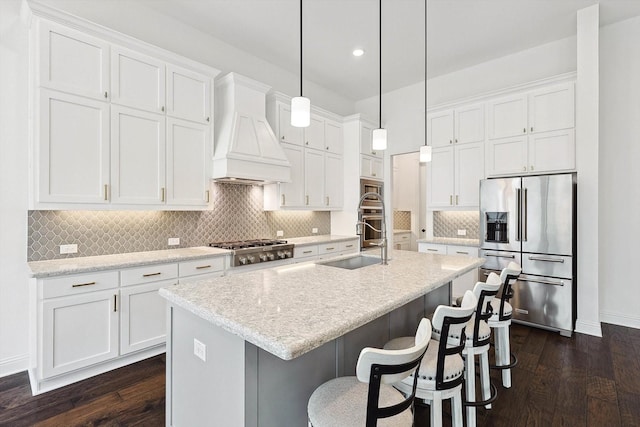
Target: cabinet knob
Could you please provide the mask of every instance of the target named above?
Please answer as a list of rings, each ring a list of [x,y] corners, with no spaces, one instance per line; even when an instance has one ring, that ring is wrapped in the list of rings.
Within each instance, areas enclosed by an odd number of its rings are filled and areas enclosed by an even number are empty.
[[[532,128],[531,126],[530,131],[533,132],[534,130],[533,126]]]
[[[163,105],[161,108],[162,113],[163,112],[165,111],[165,107]]]
[[[372,153],[371,151],[372,155],[376,155],[376,151],[372,151]]]
[[[327,146],[326,149],[329,150],[329,146]]]
[[[285,138],[284,134],[281,138],[283,141]]]
[[[457,143],[458,143],[458,139],[455,139],[454,142]]]
[[[307,140],[305,144],[308,145],[309,145],[309,142]]]
[[[372,172],[372,176],[374,176],[375,178],[376,174],[375,172],[374,172]]]
[[[206,120],[208,122],[210,122],[210,117],[207,117]]]
[[[530,167],[531,172],[532,171],[534,170],[534,166],[532,164]]]
[[[108,98],[108,93],[106,90],[104,93],[104,97],[107,98]]]
[[[523,171],[526,171],[527,169],[525,165],[523,168]]]
[[[526,133],[526,128],[523,128],[523,133]]]
[[[451,140],[449,140],[449,142],[451,145],[453,141]]]

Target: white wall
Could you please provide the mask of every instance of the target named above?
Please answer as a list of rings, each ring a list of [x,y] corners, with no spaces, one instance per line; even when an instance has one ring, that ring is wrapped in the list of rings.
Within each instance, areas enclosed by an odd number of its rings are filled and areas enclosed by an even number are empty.
[[[640,234],[640,113],[640,16],[600,29],[600,93],[599,204],[599,296],[601,321],[640,328],[640,312],[637,307],[640,296],[640,287],[633,266],[638,262]]]
[[[1,0],[0,5],[0,95],[0,169],[0,376],[27,369],[28,359],[28,277],[26,261],[27,227],[28,151],[27,39],[27,28],[20,20],[20,0]]]
[[[236,48],[192,27],[188,26],[174,18],[157,12],[137,2],[111,1],[43,0],[45,4],[136,38],[221,70],[223,74],[232,71],[242,74],[271,86],[275,90],[294,96],[299,93],[299,74],[291,72]],[[340,115],[346,115],[354,113],[354,102],[337,93],[313,83],[305,81],[305,95],[311,99],[313,105],[321,107]]]

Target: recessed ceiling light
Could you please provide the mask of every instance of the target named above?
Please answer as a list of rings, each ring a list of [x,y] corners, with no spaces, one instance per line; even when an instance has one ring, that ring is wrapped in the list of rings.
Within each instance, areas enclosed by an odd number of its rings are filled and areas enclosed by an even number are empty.
[[[354,56],[359,57],[363,55],[364,54],[364,50],[359,48],[355,49],[354,49],[352,53]]]

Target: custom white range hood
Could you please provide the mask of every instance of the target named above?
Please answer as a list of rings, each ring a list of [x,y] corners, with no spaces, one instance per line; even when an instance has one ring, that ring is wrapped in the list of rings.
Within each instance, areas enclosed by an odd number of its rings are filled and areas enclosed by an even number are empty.
[[[215,82],[215,106],[215,144],[213,164],[213,179],[217,181],[250,184],[261,184],[291,181],[290,164],[266,118],[266,93],[270,90],[269,86],[235,73],[229,73]]]

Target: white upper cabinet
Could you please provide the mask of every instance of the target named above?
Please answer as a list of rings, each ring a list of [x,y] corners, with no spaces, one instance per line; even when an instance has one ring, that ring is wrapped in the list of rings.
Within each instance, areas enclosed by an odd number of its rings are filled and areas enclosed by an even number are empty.
[[[574,170],[576,166],[575,161],[575,132],[573,128],[541,133],[534,133],[528,137],[528,151],[529,173],[551,171]]]
[[[534,133],[538,133],[558,130],[563,129],[574,128],[575,124],[575,104],[574,85],[571,83],[542,88],[529,94],[529,132]]]
[[[160,204],[166,202],[165,173],[165,116],[113,105],[112,110],[112,127],[111,170],[112,186],[111,197],[112,203],[123,204]]]
[[[487,142],[486,153],[486,171],[488,176],[495,176],[527,173],[527,135],[521,135],[516,137],[497,139],[499,140],[491,140]]]
[[[342,126],[340,123],[330,120],[325,120],[325,149],[329,152],[337,154],[343,154],[343,131]]]
[[[304,138],[306,147],[321,150],[325,150],[325,120],[312,114],[310,122],[310,126],[304,129]]]
[[[374,156],[380,158],[384,157],[384,152],[377,150],[373,150],[372,145],[372,135],[373,131],[376,127],[372,124],[361,121],[360,132],[360,153],[366,155]]]
[[[119,104],[152,112],[160,113],[165,111],[165,64],[161,61],[126,49],[114,47],[112,51],[111,65],[112,87],[112,102]]]
[[[485,137],[485,119],[484,114],[485,108],[484,104],[475,104],[428,114],[427,121],[427,145],[437,148],[459,143],[467,143],[484,141]]]
[[[488,138],[491,139],[519,136],[527,133],[527,94],[518,94],[511,96],[489,101],[487,105],[488,111]]]
[[[38,24],[38,55],[39,69],[37,75],[37,85],[65,92],[105,101],[109,97],[109,44],[99,39],[65,27],[41,20]]]
[[[291,173],[292,181],[288,183],[280,183],[279,187],[280,194],[279,207],[299,207],[304,205],[304,197],[305,193],[304,180],[304,166],[305,159],[303,147],[297,145],[287,144],[282,144],[282,147],[291,165]],[[273,184],[273,186],[278,186],[278,184]]]
[[[432,160],[429,165],[430,177],[429,181],[428,204],[430,208],[473,207],[479,206],[479,181],[484,178],[484,142],[457,145],[450,147],[444,147],[433,149]]]
[[[453,206],[454,178],[454,154],[453,149],[446,147],[444,148],[434,148],[432,154],[432,161],[428,164],[429,172],[429,181],[428,204],[430,208],[439,207],[448,207]]]
[[[325,206],[325,194],[324,189],[325,173],[324,158],[325,154],[321,151],[317,150],[305,150],[305,169],[304,173],[305,191],[305,206],[310,207],[321,207]]]
[[[212,119],[211,110],[211,80],[208,76],[178,67],[171,65],[167,65],[167,114],[170,116],[187,120],[204,123],[210,123]]]
[[[211,126],[174,118],[167,117],[167,174],[166,178],[167,188],[167,203],[171,205],[180,205],[197,206],[206,205],[209,201],[208,177],[210,176],[212,146],[211,141]]]
[[[324,176],[325,206],[328,208],[341,208],[343,205],[344,183],[343,178],[344,174],[343,169],[343,160],[342,156],[326,152],[324,162]]]
[[[39,109],[37,155],[38,162],[37,199],[42,202],[81,203],[92,203],[103,204],[108,202],[109,166],[109,103],[46,89],[39,89]]]
[[[282,142],[298,145],[303,145],[303,139],[304,137],[303,128],[295,127],[291,125],[291,109],[289,104],[283,103],[277,103],[277,125],[278,139]]]
[[[427,118],[427,144],[435,148],[446,146],[453,143],[454,135],[453,110],[447,110],[445,111],[429,114]]]

